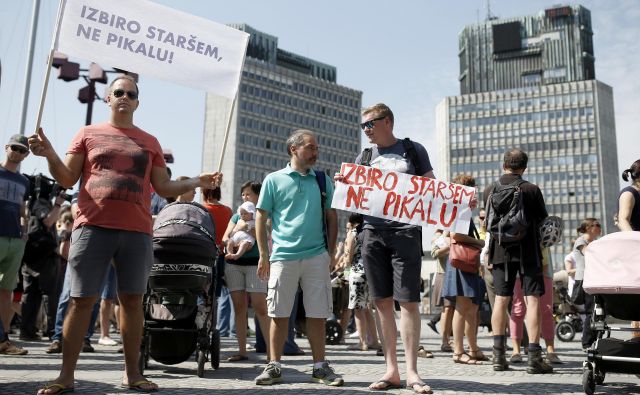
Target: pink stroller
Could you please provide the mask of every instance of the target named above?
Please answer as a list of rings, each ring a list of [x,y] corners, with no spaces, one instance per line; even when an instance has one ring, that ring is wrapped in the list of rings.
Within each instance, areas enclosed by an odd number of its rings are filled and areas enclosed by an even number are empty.
[[[585,272],[583,285],[586,292],[595,296],[595,303],[592,315],[592,328],[597,334],[597,339],[587,353],[587,359],[583,364],[583,386],[586,394],[594,394],[595,386],[603,383],[607,372],[634,374],[640,374],[640,338],[625,341],[611,337],[611,332],[629,332],[635,330],[629,327],[615,327],[607,324],[607,316],[627,321],[640,321],[640,232],[619,232],[611,234],[591,243],[585,250]]]

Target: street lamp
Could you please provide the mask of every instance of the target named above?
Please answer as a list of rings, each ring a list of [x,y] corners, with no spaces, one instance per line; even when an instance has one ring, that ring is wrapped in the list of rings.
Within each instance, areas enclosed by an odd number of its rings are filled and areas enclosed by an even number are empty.
[[[105,100],[96,94],[96,83],[107,84],[107,73],[114,73],[130,75],[137,83],[138,79],[138,75],[121,69],[105,70],[100,67],[97,63],[91,63],[88,69],[81,69],[79,63],[69,62],[67,56],[57,51],[54,55],[52,65],[55,68],[59,69],[58,79],[61,79],[67,82],[74,81],[82,77],[88,85],[78,90],[78,99],[82,104],[87,104],[86,125],[91,125],[93,102],[96,99]],[[86,74],[80,74],[81,71]]]

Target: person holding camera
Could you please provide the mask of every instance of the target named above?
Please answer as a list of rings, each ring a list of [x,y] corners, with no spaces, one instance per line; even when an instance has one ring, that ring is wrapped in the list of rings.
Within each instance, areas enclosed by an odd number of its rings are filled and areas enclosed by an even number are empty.
[[[27,229],[27,203],[30,187],[28,179],[18,172],[19,165],[29,154],[27,138],[18,134],[12,136],[5,146],[5,158],[0,167],[0,354],[13,355],[25,355],[27,351],[11,343],[7,334],[13,314],[12,305],[12,293],[15,288],[26,241]]]
[[[49,181],[51,188],[35,188],[29,202],[29,215],[28,236],[21,270],[23,279],[22,312],[22,320],[20,328],[20,339],[26,341],[40,341],[42,337],[38,336],[37,319],[44,295],[48,296],[45,311],[47,318],[47,328],[43,332],[43,336],[51,337],[53,333],[57,307],[61,286],[61,264],[58,249],[59,242],[57,235],[56,225],[60,212],[60,207],[65,201],[64,189],[60,189],[53,181],[39,175],[34,177],[37,186]],[[48,189],[50,193],[46,193]]]

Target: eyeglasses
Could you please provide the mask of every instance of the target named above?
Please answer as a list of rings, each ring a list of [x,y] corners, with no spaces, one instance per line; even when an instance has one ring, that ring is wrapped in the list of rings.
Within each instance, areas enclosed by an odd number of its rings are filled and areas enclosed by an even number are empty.
[[[386,116],[382,116],[377,118],[376,118],[360,124],[361,130],[363,131],[368,128],[368,129],[372,129],[374,127],[374,123],[379,120],[386,118]]]
[[[124,89],[117,89],[112,92],[112,93],[114,97],[118,98],[122,97],[125,93]],[[134,91],[126,91],[126,93],[127,97],[132,100],[136,100],[138,97],[138,93]]]
[[[12,151],[22,153],[20,154],[25,154],[29,152],[29,150],[21,146],[15,145],[11,145],[10,147]]]
[[[596,227],[601,227],[601,224],[599,223],[594,223],[593,226]]]

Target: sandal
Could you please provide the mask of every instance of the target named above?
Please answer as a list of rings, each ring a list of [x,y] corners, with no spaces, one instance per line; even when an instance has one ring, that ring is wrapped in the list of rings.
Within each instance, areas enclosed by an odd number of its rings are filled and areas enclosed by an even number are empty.
[[[417,353],[418,358],[419,357],[426,358],[434,358],[434,357],[433,353],[427,350],[422,346],[419,346]]]
[[[477,360],[478,361],[489,361],[489,358],[485,356],[481,350],[479,349],[475,350],[470,350],[469,352],[469,356],[473,359]]]
[[[52,384],[47,384],[42,387],[38,389],[37,394],[41,395],[42,394],[50,395],[61,394],[75,391],[73,386],[66,386],[62,384],[56,383],[50,383]],[[47,391],[56,391],[54,392],[45,392]]]
[[[227,358],[227,362],[232,362],[245,361],[249,359],[248,356],[244,355],[236,354],[238,355],[234,355]]]
[[[120,387],[127,389],[145,393],[155,392],[158,391],[158,386],[154,383],[145,379],[144,379],[131,383],[122,383]]]
[[[452,352],[453,350],[450,344],[442,344],[440,348],[442,352]]]
[[[454,363],[472,365],[480,365],[483,363],[482,362],[472,358],[469,354],[465,353],[454,353],[453,360]]]

